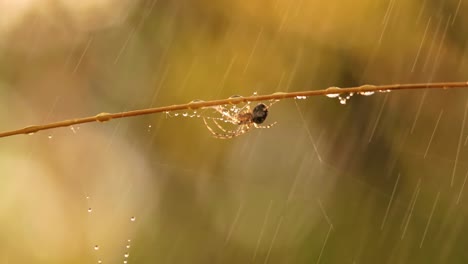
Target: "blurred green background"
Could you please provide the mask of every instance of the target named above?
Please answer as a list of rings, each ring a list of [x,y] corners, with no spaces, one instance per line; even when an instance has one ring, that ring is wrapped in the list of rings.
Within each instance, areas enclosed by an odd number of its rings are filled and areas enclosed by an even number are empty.
[[[468,90],[403,91],[364,97],[355,96],[345,105],[327,97],[316,97],[305,100],[283,100],[272,106],[266,124],[279,123],[267,130],[255,129],[240,137],[228,140],[214,139],[200,118],[168,117],[158,114],[44,131],[29,136],[23,135],[0,139],[0,263],[197,263],[468,263],[468,227],[466,223],[468,195],[464,188],[468,166],[467,130],[465,122]],[[0,131],[31,125],[97,114],[183,103],[196,99],[211,100],[238,94],[244,95],[322,89],[332,86],[348,87],[365,84],[385,84],[468,80],[468,39],[467,2],[459,0],[312,1],[300,0],[218,0],[82,0],[0,0]]]

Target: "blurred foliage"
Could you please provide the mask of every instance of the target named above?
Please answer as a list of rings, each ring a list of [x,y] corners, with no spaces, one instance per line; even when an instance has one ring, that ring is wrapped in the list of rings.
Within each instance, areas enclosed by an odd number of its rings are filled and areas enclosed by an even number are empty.
[[[404,91],[367,97],[354,97],[344,106],[329,98],[313,98],[303,101],[284,100],[272,106],[267,123],[277,121],[279,125],[267,130],[256,130],[233,140],[214,140],[199,119],[153,115],[41,132],[31,136],[20,136],[2,139],[0,143],[0,263],[121,263],[127,251],[130,263],[467,263],[468,259],[464,246],[467,242],[465,175],[468,168],[466,147],[465,110],[468,91],[453,91]],[[266,93],[320,89],[333,86],[467,80],[467,2],[456,0],[369,1],[335,0],[330,1],[242,0],[233,1],[103,0],[26,0],[20,1],[0,0],[0,130],[96,114],[186,102],[196,99],[216,99],[238,94]]]

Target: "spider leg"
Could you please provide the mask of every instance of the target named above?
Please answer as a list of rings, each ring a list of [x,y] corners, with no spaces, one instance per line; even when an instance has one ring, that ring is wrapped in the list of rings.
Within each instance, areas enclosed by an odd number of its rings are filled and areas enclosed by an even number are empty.
[[[222,139],[229,139],[235,137],[239,135],[238,130],[234,131],[230,131],[226,130],[223,128],[213,119],[213,122],[217,125],[219,129],[223,131],[225,133],[219,133],[215,131],[211,128],[206,120],[206,118],[203,118],[204,122],[206,126],[210,132],[215,138]]]
[[[217,112],[221,114],[222,118],[220,119],[226,120],[231,123],[233,124],[237,124],[238,122],[236,118],[231,114],[229,110],[222,106],[216,106],[212,108],[217,111]]]

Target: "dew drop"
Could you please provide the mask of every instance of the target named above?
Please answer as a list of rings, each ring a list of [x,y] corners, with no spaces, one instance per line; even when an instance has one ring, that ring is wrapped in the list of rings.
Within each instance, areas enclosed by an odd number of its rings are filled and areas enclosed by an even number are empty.
[[[388,93],[392,91],[389,89],[385,89],[387,90],[379,90],[380,93]]]
[[[128,239],[127,242],[130,243],[131,241],[131,239]]]
[[[101,264],[103,262],[100,260],[98,260],[98,264]]]
[[[127,264],[127,260],[124,260],[123,263],[126,264]]]
[[[152,125],[148,125],[148,128],[151,129],[152,127]]]
[[[259,94],[255,91],[256,92],[253,92],[254,97],[255,96]]]
[[[131,247],[128,243],[128,245],[126,245],[126,248],[129,249]]]
[[[337,93],[331,93],[325,95],[330,98],[335,98],[339,96],[340,94],[340,89],[342,88],[336,87],[330,87],[326,89],[326,91],[331,92],[335,91]]]
[[[339,98],[340,102],[340,104],[344,104],[342,105],[346,104],[347,99],[345,98]]]
[[[179,116],[179,113],[175,113],[174,116]]]
[[[182,115],[185,117],[189,116],[188,115],[187,111],[186,113],[185,111]]]
[[[90,196],[86,196],[86,199],[90,199]]]
[[[364,92],[360,92],[360,95],[365,96],[370,96],[374,94],[376,92],[372,91],[368,91]]]
[[[86,210],[90,213],[92,212],[92,208],[91,207]]]
[[[135,218],[137,217],[133,216],[129,219],[133,222],[137,219]]]
[[[108,113],[102,112],[104,113],[99,113],[99,114],[95,116],[96,121],[101,122],[105,122],[111,120],[112,118],[110,113]]]
[[[97,245],[95,245],[94,248],[94,250],[99,250],[99,246]]]
[[[130,257],[129,256],[129,253],[125,253],[124,256],[126,258]]]
[[[54,137],[52,135],[48,135],[48,139],[52,139]]]
[[[75,134],[76,134],[76,131],[74,127],[72,126],[70,126],[71,131]]]
[[[31,132],[26,135],[34,135],[35,133],[36,132]]]

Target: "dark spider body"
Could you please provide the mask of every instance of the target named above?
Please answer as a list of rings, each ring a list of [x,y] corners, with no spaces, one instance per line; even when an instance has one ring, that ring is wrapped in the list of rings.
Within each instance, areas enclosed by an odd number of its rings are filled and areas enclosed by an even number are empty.
[[[236,129],[232,130],[228,130],[224,128],[218,123],[216,119],[211,119],[214,124],[219,130],[221,132],[217,132],[211,128],[207,122],[207,118],[203,118],[204,123],[208,129],[216,138],[225,139],[236,137],[240,135],[244,134],[252,128],[269,128],[273,126],[276,122],[266,126],[259,125],[265,121],[268,115],[268,109],[269,107],[262,103],[260,103],[254,107],[251,111],[249,105],[243,108],[243,111],[229,112],[231,111],[222,107],[216,108],[214,109],[223,115],[222,121],[233,124],[238,125]]]
[[[262,124],[265,120],[268,114],[268,109],[266,105],[264,104],[258,104],[253,110],[252,112],[248,112],[239,114],[238,117],[238,124],[240,125],[252,123],[252,122],[256,124]]]

